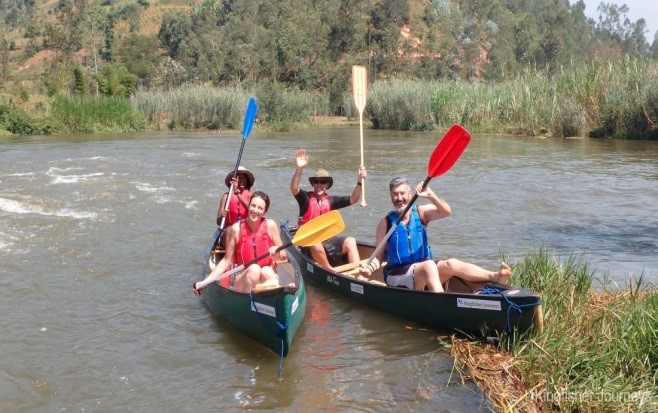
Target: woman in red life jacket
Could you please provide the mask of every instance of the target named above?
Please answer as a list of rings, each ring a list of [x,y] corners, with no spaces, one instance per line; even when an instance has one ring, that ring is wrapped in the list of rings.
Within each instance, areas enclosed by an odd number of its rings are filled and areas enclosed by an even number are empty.
[[[230,283],[236,290],[242,292],[249,292],[258,284],[278,284],[278,276],[276,272],[276,261],[285,260],[286,256],[285,250],[276,252],[277,247],[282,245],[278,224],[273,220],[265,218],[265,214],[269,208],[270,200],[266,194],[257,190],[252,195],[249,202],[247,218],[235,223],[226,231],[228,234],[225,249],[225,254],[206,279],[213,279],[233,266],[239,266],[269,252],[270,256],[250,265],[242,273],[237,273]],[[197,288],[195,283],[195,291],[199,292]]]
[[[226,205],[229,194],[229,192],[224,193],[220,200],[217,215],[217,225],[221,227],[223,222],[223,228],[227,228],[242,219],[246,218],[250,196],[250,189],[253,185],[255,181],[253,174],[245,167],[239,166],[238,169],[237,177],[234,177],[234,171],[229,172],[225,178],[225,184],[229,187],[229,191],[232,191],[228,206]],[[224,246],[226,237],[226,231],[224,231],[220,240],[220,245]]]

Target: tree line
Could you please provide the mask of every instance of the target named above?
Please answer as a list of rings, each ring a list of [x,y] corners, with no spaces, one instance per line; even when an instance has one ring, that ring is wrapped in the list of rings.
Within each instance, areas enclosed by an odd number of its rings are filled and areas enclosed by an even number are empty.
[[[406,80],[442,81],[461,80],[477,83],[508,82],[530,69],[544,73],[557,73],[563,66],[596,61],[615,61],[628,56],[643,60],[658,60],[658,36],[651,45],[646,39],[646,22],[643,18],[633,22],[627,16],[628,6],[602,2],[598,8],[598,20],[586,18],[584,1],[552,0],[342,0],[199,0],[192,3],[182,0],[125,0],[59,0],[51,10],[41,12],[35,0],[0,0],[0,66],[0,75],[5,81],[11,77],[7,57],[14,48],[6,34],[19,28],[25,40],[20,57],[25,59],[43,49],[55,51],[55,60],[42,72],[41,83],[47,95],[63,93],[84,96],[94,94],[129,96],[136,88],[166,90],[188,84],[210,84],[221,87],[244,86],[248,88],[263,82],[276,82],[298,90],[319,92],[328,98],[330,114],[344,113],[344,92],[350,88],[350,65],[362,64],[367,67],[371,82]],[[155,10],[165,10],[158,27],[145,30],[146,17]]]

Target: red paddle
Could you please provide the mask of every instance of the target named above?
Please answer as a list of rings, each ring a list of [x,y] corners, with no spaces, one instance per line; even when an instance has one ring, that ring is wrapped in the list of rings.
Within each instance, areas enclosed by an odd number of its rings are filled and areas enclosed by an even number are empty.
[[[457,161],[467,146],[470,141],[470,135],[468,131],[456,123],[449,129],[433,151],[428,164],[428,175],[423,184],[423,189],[427,186],[432,178],[437,177],[447,172]],[[418,198],[418,194],[416,192],[402,213],[391,227],[368,260],[366,266],[370,264],[381,250],[392,233],[403,218]]]

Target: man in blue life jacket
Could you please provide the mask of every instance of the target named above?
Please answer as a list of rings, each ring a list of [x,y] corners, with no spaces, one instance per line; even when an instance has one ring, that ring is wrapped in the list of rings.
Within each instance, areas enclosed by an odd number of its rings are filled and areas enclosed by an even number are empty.
[[[431,248],[428,242],[426,227],[431,221],[449,216],[452,212],[449,204],[435,194],[428,186],[423,190],[421,181],[416,187],[417,197],[429,200],[430,204],[412,205],[393,232],[382,249],[369,265],[361,264],[360,275],[367,277],[384,263],[383,274],[387,285],[419,290],[425,290],[439,292],[443,291],[443,286],[450,278],[457,277],[470,282],[482,282],[491,281],[506,284],[511,276],[511,269],[506,263],[502,262],[498,271],[488,271],[476,265],[452,258],[436,262],[432,260]],[[406,178],[396,177],[389,183],[390,195],[394,210],[380,220],[376,230],[376,245],[380,244],[389,230],[406,208],[412,197],[411,188]]]
[[[304,191],[300,189],[300,181],[303,170],[309,161],[309,157],[304,148],[296,151],[296,169],[292,178],[290,186],[291,192],[299,204],[299,216],[298,225],[300,226],[313,219],[332,210],[343,208],[358,202],[362,193],[361,180],[366,178],[367,174],[365,168],[361,167],[358,172],[356,184],[350,196],[340,196],[328,195],[327,190],[333,186],[333,179],[325,169],[318,169],[313,176],[308,178],[313,191]],[[347,263],[358,263],[360,259],[355,238],[338,236],[319,244],[303,249],[307,254],[322,267],[329,269],[344,264],[343,257],[347,258]]]

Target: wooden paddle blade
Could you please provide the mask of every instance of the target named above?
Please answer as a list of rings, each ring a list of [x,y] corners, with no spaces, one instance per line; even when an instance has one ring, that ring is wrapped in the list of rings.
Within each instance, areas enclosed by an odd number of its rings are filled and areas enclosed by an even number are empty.
[[[362,113],[364,109],[366,104],[367,90],[367,72],[365,67],[360,65],[353,65],[352,69],[353,91],[355,104],[360,114]]]
[[[431,156],[428,166],[428,177],[433,178],[441,175],[448,171],[456,162],[470,142],[470,135],[468,131],[456,123],[449,129],[436,147]]]
[[[292,245],[305,246],[311,246],[323,242],[332,237],[338,234],[344,230],[345,225],[341,215],[338,210],[334,210],[313,219],[303,225],[296,231],[295,235],[291,241]]]
[[[243,124],[243,129],[242,131],[243,139],[247,139],[250,134],[255,122],[256,115],[257,111],[257,104],[253,96],[249,101],[246,109],[245,116]]]

